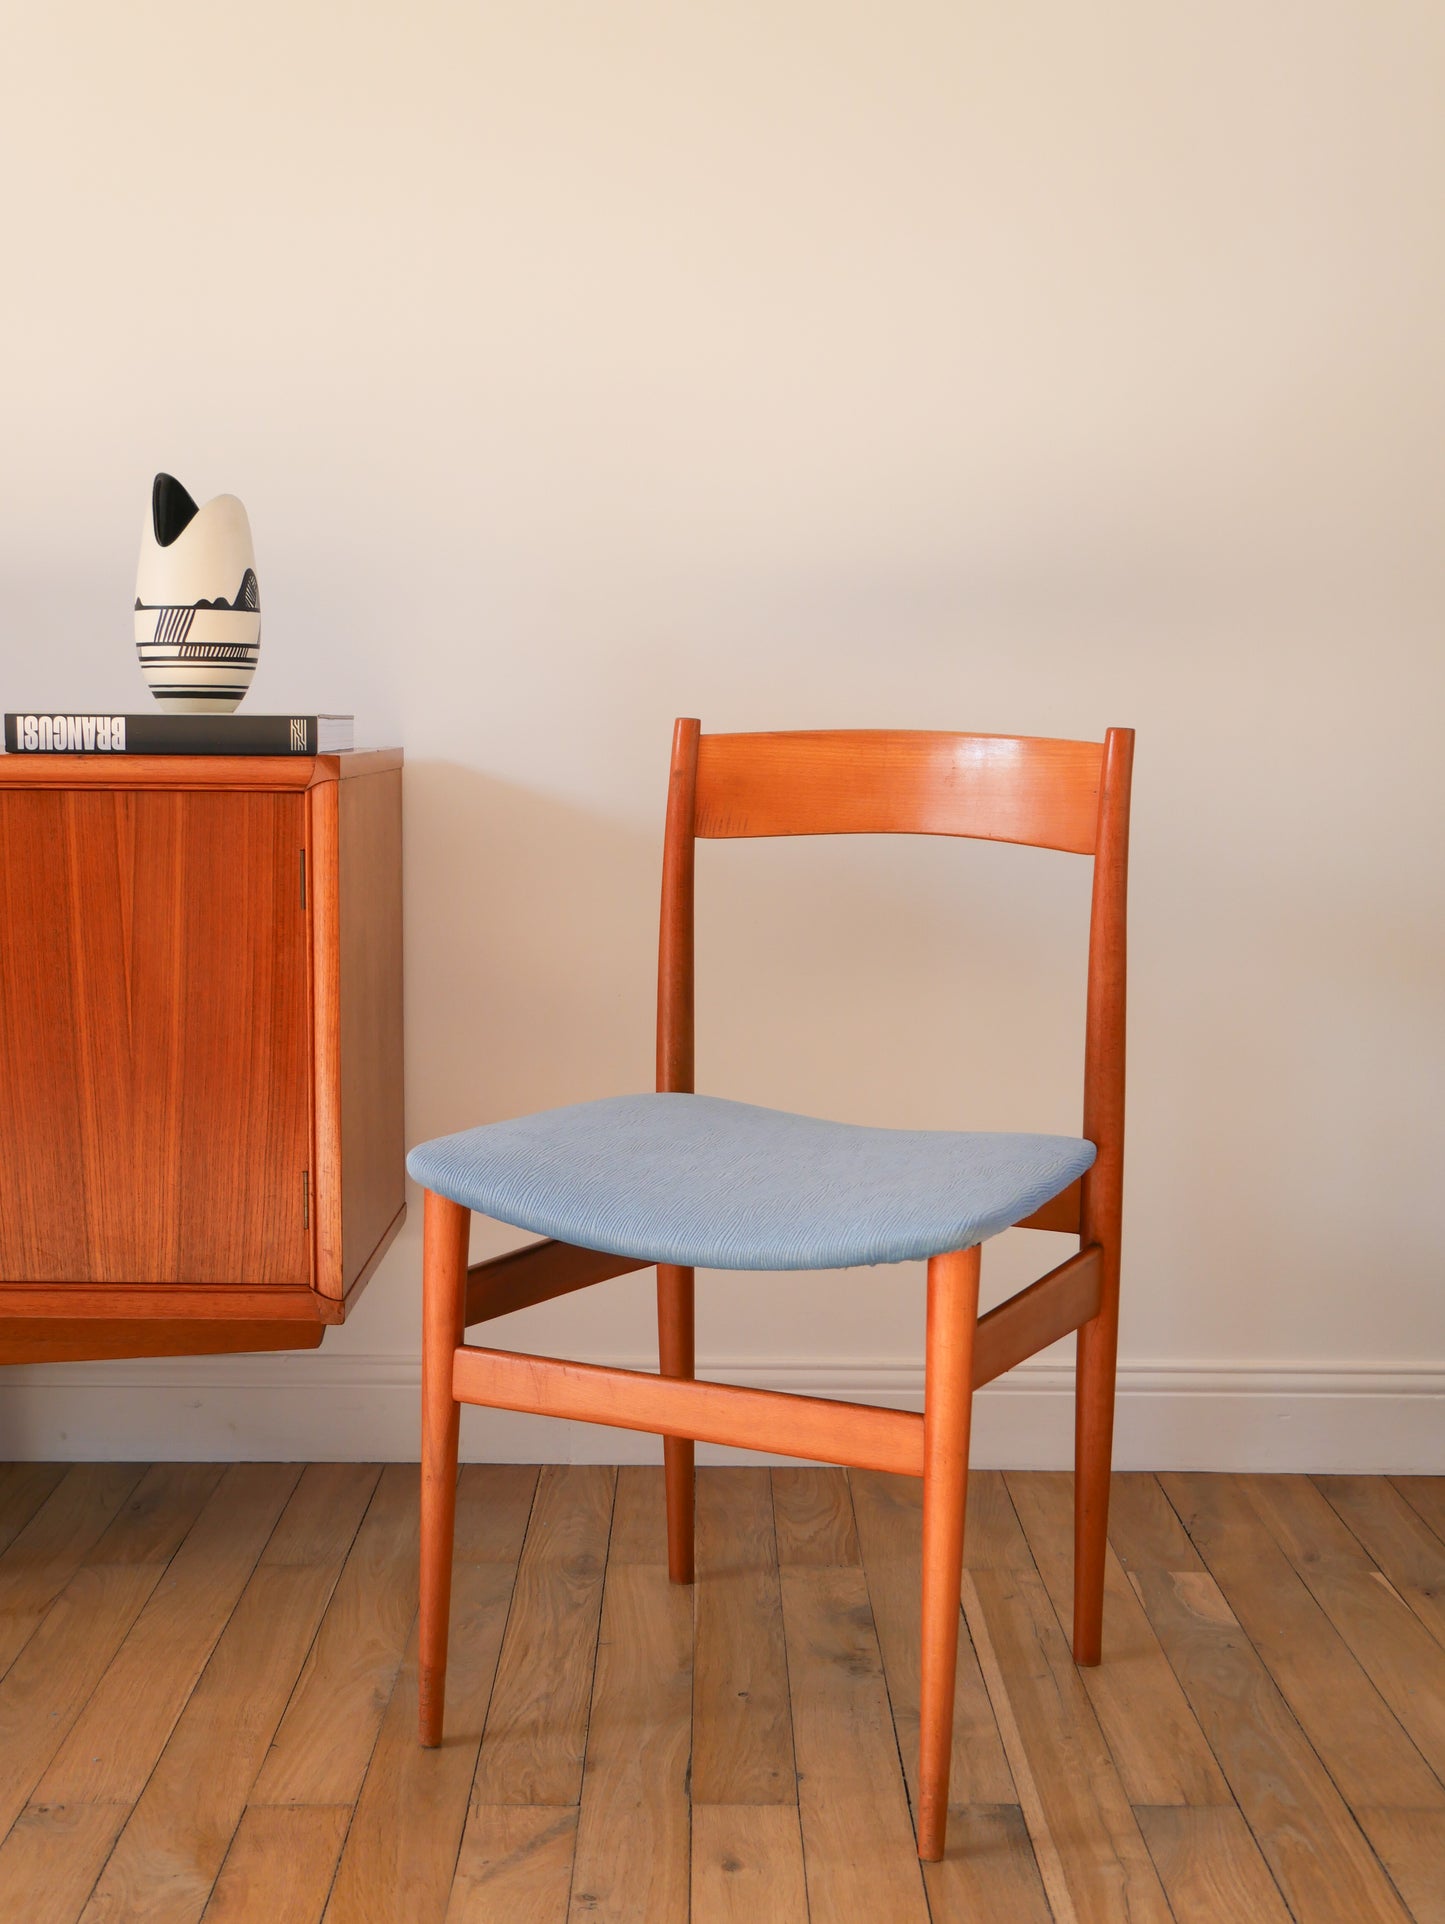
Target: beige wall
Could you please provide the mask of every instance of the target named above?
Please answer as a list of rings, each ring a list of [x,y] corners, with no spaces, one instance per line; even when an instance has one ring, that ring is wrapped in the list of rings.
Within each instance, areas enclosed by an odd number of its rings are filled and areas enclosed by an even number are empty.
[[[266,613],[253,708],[352,707],[366,737],[406,746],[409,1136],[648,1083],[657,865],[668,729],[680,711],[718,728],[885,724],[1095,735],[1112,722],[1138,727],[1123,1452],[1142,1460],[1444,1464],[1441,1275],[1441,510],[1445,495],[1445,12],[1431,0],[812,2],[108,7],[92,1],[13,14],[0,83],[4,217],[3,706],[142,704],[129,621],[136,533],[153,469],[248,502]],[[839,1116],[941,1126],[1076,1127],[1085,872],[1070,858],[958,844],[820,843],[703,849],[700,1073],[710,1089]],[[419,1221],[319,1357],[57,1369],[9,1386],[12,1447],[272,1451],[411,1447]],[[810,1279],[713,1278],[703,1294],[701,1349],[768,1379],[910,1397],[921,1323],[917,1274],[867,1271]],[[648,1347],[647,1283],[636,1278],[529,1317],[514,1338],[636,1358]],[[1058,1459],[1068,1432],[1061,1376],[1043,1367],[988,1412],[983,1446],[1013,1461]],[[509,1418],[472,1430],[474,1450],[587,1449],[593,1441]],[[985,1267],[995,1294],[1050,1251],[1016,1236]]]

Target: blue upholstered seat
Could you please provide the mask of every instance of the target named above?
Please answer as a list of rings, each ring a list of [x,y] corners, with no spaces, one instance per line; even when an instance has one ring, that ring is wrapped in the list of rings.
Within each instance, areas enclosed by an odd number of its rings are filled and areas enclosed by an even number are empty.
[[[1095,1146],[1081,1139],[1049,1135],[904,1131],[842,1124],[701,1095],[643,1094],[593,1101],[468,1130],[419,1145],[408,1157],[408,1172],[425,1187],[505,1223],[574,1244],[653,1262],[728,1269],[815,1269],[897,1262],[975,1245],[1025,1217],[1091,1167]]]

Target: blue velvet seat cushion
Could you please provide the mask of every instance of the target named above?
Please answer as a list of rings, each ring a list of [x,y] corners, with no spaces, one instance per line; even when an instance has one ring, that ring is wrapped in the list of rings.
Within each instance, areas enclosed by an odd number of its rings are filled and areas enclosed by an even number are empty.
[[[1096,1148],[1080,1138],[1030,1134],[903,1131],[832,1122],[707,1096],[677,1093],[622,1096],[551,1110],[434,1139],[412,1150],[406,1166],[421,1185],[498,1220],[535,1233],[645,1261],[729,1269],[816,1269],[897,1262],[975,1245],[1028,1215],[1091,1167]]]

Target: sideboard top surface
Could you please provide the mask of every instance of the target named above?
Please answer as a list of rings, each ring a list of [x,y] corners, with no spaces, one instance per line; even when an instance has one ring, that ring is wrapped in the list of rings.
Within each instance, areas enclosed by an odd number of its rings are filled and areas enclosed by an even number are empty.
[[[379,748],[316,756],[221,756],[0,753],[0,788],[116,788],[301,790],[401,766],[404,754],[400,748]]]

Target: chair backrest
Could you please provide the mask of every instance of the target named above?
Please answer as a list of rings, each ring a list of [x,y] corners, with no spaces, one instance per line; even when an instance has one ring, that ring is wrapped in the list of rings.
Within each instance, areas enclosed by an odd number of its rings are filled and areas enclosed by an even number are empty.
[[[1083,1135],[1097,1145],[1097,1160],[1080,1188],[1042,1209],[1030,1223],[1116,1244],[1122,1194],[1127,861],[1133,730],[1110,728],[1103,742],[907,731],[830,731],[703,735],[697,719],[679,719],[675,725],[665,834],[659,972],[657,1086],[663,1091],[691,1091],[694,1085],[693,940],[695,839],[853,833],[947,834],[1051,848],[1094,858],[1085,1047]]]

